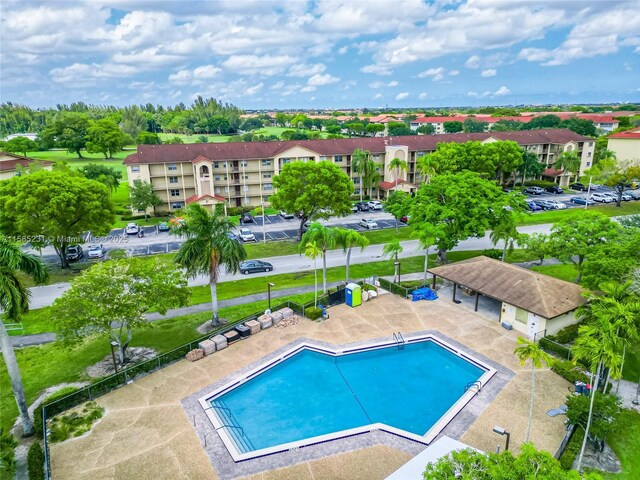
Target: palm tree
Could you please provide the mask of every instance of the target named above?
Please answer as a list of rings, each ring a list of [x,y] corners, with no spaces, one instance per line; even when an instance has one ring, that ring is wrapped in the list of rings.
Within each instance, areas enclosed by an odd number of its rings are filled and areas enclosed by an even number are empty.
[[[502,256],[502,262],[505,262],[507,253],[512,253],[515,247],[515,243],[519,240],[520,234],[516,228],[515,222],[511,214],[504,221],[496,225],[493,229],[490,235],[490,239],[495,247],[500,240],[504,241]]]
[[[394,264],[398,262],[398,256],[403,250],[403,248],[398,240],[396,239],[384,245],[382,252],[383,256],[393,258]],[[396,277],[399,277],[397,267],[394,271],[394,281],[395,283]],[[398,278],[398,282],[400,279]]]
[[[420,172],[425,178],[425,183],[430,183],[430,178],[437,173],[436,169],[437,165],[436,161],[432,155],[428,154],[420,157],[416,161],[417,167]]]
[[[430,247],[435,243],[435,239],[432,237],[424,237],[424,236],[419,239],[421,249],[422,248],[425,249],[424,275],[424,281],[426,284],[427,280],[428,260]]]
[[[363,193],[365,182],[366,175],[367,171],[367,162],[370,158],[370,154],[368,151],[357,148],[352,154],[351,166],[356,173],[358,173],[360,181],[360,201],[363,202]]]
[[[314,260],[314,282],[315,286],[314,291],[314,307],[317,307],[317,257],[322,253],[322,249],[317,246],[315,242],[307,242],[305,246],[305,250],[304,252],[306,256]]]
[[[570,172],[576,174],[576,178],[577,178],[581,163],[581,161],[576,152],[572,151],[570,152],[563,152],[559,159],[555,162],[555,166],[557,169],[561,169],[565,172]]]
[[[620,346],[620,340],[616,333],[616,326],[606,318],[597,318],[593,323],[589,323],[580,327],[578,336],[572,349],[573,362],[583,361],[587,363],[591,371],[596,370],[595,379],[592,386],[589,413],[585,433],[578,460],[577,470],[580,471],[593,414],[593,402],[603,368],[608,368],[615,372],[616,378],[620,368],[621,358],[619,354]]]
[[[21,315],[28,310],[30,294],[18,274],[19,272],[32,278],[36,284],[41,284],[47,281],[48,273],[41,259],[33,255],[25,253],[17,246],[4,237],[0,236],[0,311],[6,319],[12,322],[18,321]],[[29,415],[19,368],[14,351],[2,318],[0,316],[0,345],[11,383],[15,399],[19,410],[24,436],[31,436],[34,432],[33,423]]]
[[[400,170],[407,171],[408,166],[407,162],[396,157],[394,157],[389,164],[389,170],[396,169],[395,182],[395,190],[397,190],[399,176],[400,174]]]
[[[322,251],[323,265],[323,292],[326,293],[327,289],[327,274],[326,255],[327,251],[336,247],[336,238],[335,231],[332,229],[324,226],[318,222],[314,222],[309,227],[307,231],[303,235],[301,239],[300,245],[305,245],[305,249],[308,242],[311,242],[317,245]]]
[[[346,254],[346,265],[345,278],[347,284],[350,280],[349,272],[350,266],[350,258],[353,247],[359,247],[362,251],[370,242],[368,238],[354,230],[341,228],[334,229],[336,238],[336,243],[344,248],[342,249]]]
[[[535,389],[535,368],[541,368],[543,363],[547,365],[551,363],[552,359],[550,355],[542,350],[537,343],[527,340],[523,337],[519,336],[517,340],[519,346],[514,349],[514,354],[516,354],[520,361],[520,365],[524,365],[528,359],[531,361],[531,374],[532,378],[531,385],[530,404],[528,421],[525,439],[525,443],[529,442],[532,423],[534,401]]]
[[[246,252],[243,244],[229,237],[233,224],[225,217],[214,210],[211,214],[203,207],[195,203],[189,205],[186,210],[185,222],[171,231],[177,235],[184,235],[188,238],[182,245],[174,261],[185,268],[189,276],[194,277],[200,274],[208,275],[212,301],[212,327],[221,323],[218,314],[217,285],[221,266],[229,273],[237,273],[240,264],[246,257]]]

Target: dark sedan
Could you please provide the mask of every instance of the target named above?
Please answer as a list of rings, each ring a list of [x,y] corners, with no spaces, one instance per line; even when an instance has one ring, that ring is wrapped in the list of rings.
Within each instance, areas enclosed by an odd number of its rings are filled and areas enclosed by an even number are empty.
[[[579,183],[574,183],[570,185],[569,186],[570,189],[578,191],[588,191],[588,186],[578,182]]]
[[[260,272],[269,272],[273,270],[273,267],[270,263],[258,260],[249,260],[240,263],[240,267],[239,269],[242,274],[246,274]]]
[[[247,212],[248,213],[243,213],[240,220],[242,224],[250,223],[254,223],[254,219],[251,214]]]
[[[575,204],[584,205],[595,205],[594,201],[583,196],[581,196],[571,197],[570,202],[571,202]]]
[[[537,200],[531,203],[534,203],[540,207],[544,210],[553,210],[557,208],[555,203],[554,201],[542,200]]]
[[[357,202],[355,205],[359,211],[369,211],[370,209],[368,202]]]
[[[545,190],[547,192],[556,194],[560,194],[564,193],[564,191],[561,187],[557,186],[549,186],[551,187],[546,187]]]

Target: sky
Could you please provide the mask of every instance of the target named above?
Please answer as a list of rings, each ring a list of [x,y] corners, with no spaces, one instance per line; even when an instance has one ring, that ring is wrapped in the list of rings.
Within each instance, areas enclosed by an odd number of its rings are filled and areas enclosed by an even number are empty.
[[[212,97],[245,109],[429,108],[433,107],[572,103],[640,102],[640,0],[313,0],[248,0],[170,1],[142,0],[0,1],[0,101],[45,107],[77,101],[93,104],[191,104],[195,96]]]

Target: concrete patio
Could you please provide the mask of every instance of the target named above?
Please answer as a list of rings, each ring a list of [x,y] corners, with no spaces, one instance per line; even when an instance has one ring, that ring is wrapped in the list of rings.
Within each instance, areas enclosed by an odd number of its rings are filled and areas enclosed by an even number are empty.
[[[500,425],[511,432],[511,449],[517,452],[524,439],[529,408],[530,366],[520,366],[513,352],[518,334],[501,328],[493,315],[483,316],[482,309],[477,313],[452,303],[449,295],[432,302],[412,302],[386,293],[355,309],[342,305],[330,309],[330,319],[319,323],[304,320],[286,328],[271,328],[194,363],[183,360],[98,399],[106,410],[105,415],[88,435],[51,446],[51,462],[54,479],[93,479],[198,478],[220,479],[181,403],[186,398],[301,337],[337,344],[342,344],[390,336],[394,332],[408,333],[429,330],[436,330],[515,373],[504,386],[464,432],[459,432],[459,440],[481,450],[494,451],[498,445],[504,445],[504,438],[492,432],[493,425]],[[335,453],[326,457],[304,460],[290,466],[276,466],[243,478],[252,479],[383,479],[413,456],[389,445],[373,444],[365,448]],[[537,447],[554,453],[564,433],[564,416],[548,417],[545,412],[564,403],[569,383],[547,369],[536,371],[536,394],[532,438]]]

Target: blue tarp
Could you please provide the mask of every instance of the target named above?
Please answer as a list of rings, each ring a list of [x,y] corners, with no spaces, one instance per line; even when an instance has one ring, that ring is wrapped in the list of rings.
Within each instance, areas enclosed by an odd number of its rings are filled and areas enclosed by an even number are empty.
[[[425,300],[434,300],[438,298],[437,294],[431,289],[427,287],[417,289],[412,292],[412,301]]]

